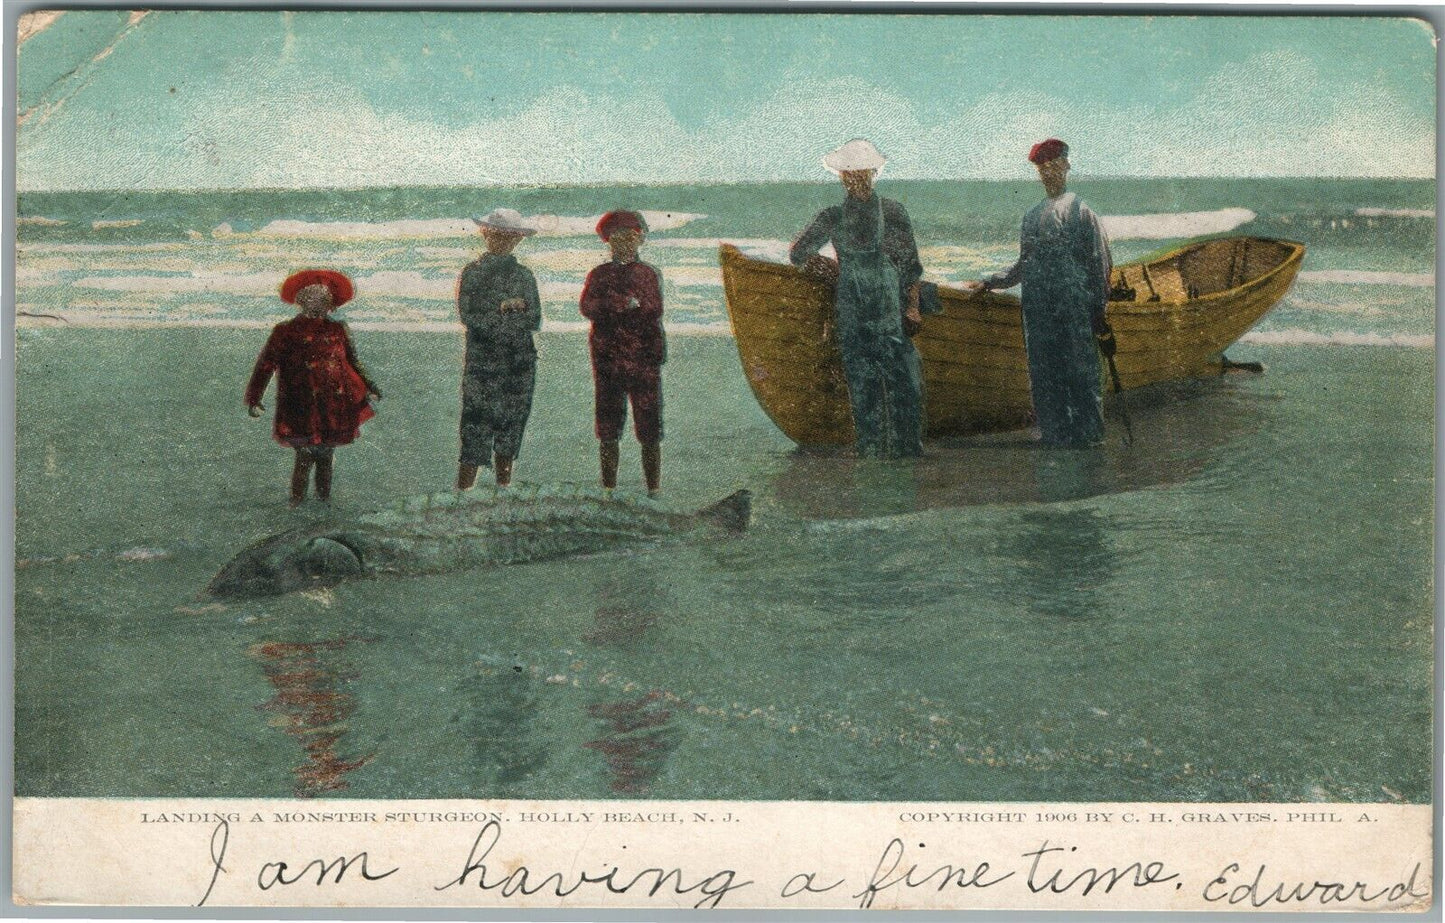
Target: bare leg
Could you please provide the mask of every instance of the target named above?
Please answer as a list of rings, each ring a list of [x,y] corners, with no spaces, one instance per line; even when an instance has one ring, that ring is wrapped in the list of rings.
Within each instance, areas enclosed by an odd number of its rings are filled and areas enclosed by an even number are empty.
[[[661,468],[661,447],[659,442],[641,444],[641,456],[645,482],[649,494],[655,495],[660,492]]]
[[[303,502],[306,497],[313,459],[308,450],[301,448],[296,448],[294,465],[290,483],[290,505],[296,506]]]
[[[603,488],[611,489],[616,487],[619,458],[619,442],[615,441],[603,441],[599,443],[599,454],[601,470],[601,483]]]
[[[334,453],[334,448],[322,448],[315,451],[315,479],[316,495],[318,499],[324,502],[329,501],[332,481]]]
[[[456,483],[457,490],[469,490],[474,486],[478,472],[478,466],[464,463],[460,463],[458,469]]]
[[[495,475],[497,487],[507,487],[510,483],[513,464],[513,458],[498,453],[495,457]]]

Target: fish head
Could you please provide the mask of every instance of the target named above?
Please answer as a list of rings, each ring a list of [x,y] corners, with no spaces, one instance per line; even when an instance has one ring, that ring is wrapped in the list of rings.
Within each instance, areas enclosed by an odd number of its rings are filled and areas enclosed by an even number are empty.
[[[292,532],[262,541],[242,551],[222,568],[206,588],[209,595],[222,598],[240,598],[281,594],[303,589],[328,586],[345,579],[365,573],[364,549],[358,542],[339,534],[310,534]]]

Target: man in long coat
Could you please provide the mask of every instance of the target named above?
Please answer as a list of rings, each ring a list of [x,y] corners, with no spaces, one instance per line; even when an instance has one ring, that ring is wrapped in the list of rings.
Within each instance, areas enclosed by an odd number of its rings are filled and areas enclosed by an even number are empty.
[[[825,157],[824,164],[839,176],[847,192],[844,203],[821,210],[792,244],[790,262],[836,282],[835,302],[836,330],[852,409],[857,451],[860,456],[904,457],[922,454],[922,363],[909,337],[920,322],[918,297],[922,268],[908,215],[902,204],[875,194],[873,182],[886,159],[865,139],[853,139]],[[836,263],[818,255],[822,245],[831,242],[837,254]]]
[[[965,286],[972,290],[1006,289],[1022,282],[1022,311],[1033,404],[1043,443],[1050,445],[1074,447],[1098,444],[1103,439],[1100,351],[1112,356],[1115,342],[1104,315],[1112,266],[1108,240],[1096,215],[1075,194],[1066,190],[1069,148],[1061,140],[1050,139],[1033,146],[1029,155],[1045,188],[1046,198],[1023,216],[1019,258],[1010,268]]]

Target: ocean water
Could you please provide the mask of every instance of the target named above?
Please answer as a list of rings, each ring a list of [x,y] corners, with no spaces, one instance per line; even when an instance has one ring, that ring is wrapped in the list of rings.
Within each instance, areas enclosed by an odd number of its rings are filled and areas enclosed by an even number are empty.
[[[576,304],[586,272],[607,256],[592,230],[597,215],[616,206],[644,210],[653,229],[643,256],[662,270],[668,324],[679,333],[727,333],[716,250],[719,238],[734,241],[756,253],[783,258],[789,240],[817,210],[841,198],[836,184],[474,189],[408,188],[352,191],[33,193],[19,197],[19,310],[61,316],[71,324],[164,323],[267,325],[290,315],[275,296],[281,278],[296,268],[324,264],[350,273],[360,293],[345,315],[355,326],[452,330],[456,276],[480,248],[472,217],[504,204],[537,218],[544,229],[517,252],[538,275],[548,328],[567,331],[581,325]],[[1188,238],[1230,232],[1300,239],[1311,246],[1300,288],[1258,327],[1261,337],[1333,337],[1354,342],[1379,338],[1421,346],[1433,333],[1434,184],[1430,181],[1080,180],[1074,187],[1105,219],[1120,263]],[[1039,197],[1037,183],[883,181],[879,190],[908,206],[929,277],[941,282],[959,282],[1007,264],[1016,252],[1018,219]]]
[[[1115,408],[1108,445],[1095,452],[1046,452],[1016,433],[935,444],[922,461],[889,463],[797,453],[752,401],[726,330],[713,248],[720,237],[771,253],[836,191],[828,186],[24,195],[20,201],[19,310],[17,345],[16,791],[21,795],[1029,800],[1429,801],[1430,793],[1434,392],[1433,183],[1098,181],[1077,187],[1109,220],[1119,261],[1202,233],[1287,235],[1310,246],[1300,282],[1230,356],[1265,362],[1268,371],[1129,393],[1134,444],[1124,444]],[[476,248],[463,219],[502,203],[552,218],[522,252],[548,292],[537,396],[516,477],[527,482],[593,482],[596,467],[585,344],[575,325],[575,289],[603,252],[586,231],[592,215],[623,203],[656,213],[645,256],[663,268],[671,331],[664,475],[669,503],[695,509],[743,486],[756,493],[754,528],[742,536],[543,563],[345,584],[330,590],[222,605],[199,596],[209,577],[246,543],[302,522],[363,512],[400,497],[444,488],[454,475],[461,342],[451,321],[450,285]],[[288,314],[271,293],[289,269],[338,265],[358,278],[358,299],[343,310],[386,397],[357,444],[339,451],[333,504],[286,508],[289,457],[241,407],[240,393],[266,326]],[[1006,184],[885,184],[912,212],[931,275],[955,281],[1007,261],[1015,222],[1035,190]],[[623,483],[640,487],[636,445],[623,443]]]

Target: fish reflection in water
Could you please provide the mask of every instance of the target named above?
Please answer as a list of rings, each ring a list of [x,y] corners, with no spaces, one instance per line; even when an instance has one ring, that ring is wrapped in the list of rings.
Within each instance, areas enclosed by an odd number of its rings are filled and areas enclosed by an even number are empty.
[[[583,746],[602,754],[611,775],[610,787],[613,792],[633,795],[644,794],[649,790],[650,784],[663,769],[668,757],[678,746],[678,730],[668,724],[673,714],[666,696],[659,691],[651,691],[639,697],[590,705],[587,709],[588,715],[604,723],[608,732],[601,738],[587,742]]]
[[[349,728],[347,721],[355,710],[354,696],[344,690],[356,675],[338,652],[355,643],[369,643],[369,639],[339,638],[315,642],[261,642],[250,647],[249,654],[260,661],[263,671],[277,694],[257,709],[277,713],[276,725],[302,745],[306,761],[291,770],[296,779],[294,793],[299,797],[312,797],[349,788],[346,775],[369,763],[373,755],[351,758],[340,756],[336,750]]]

